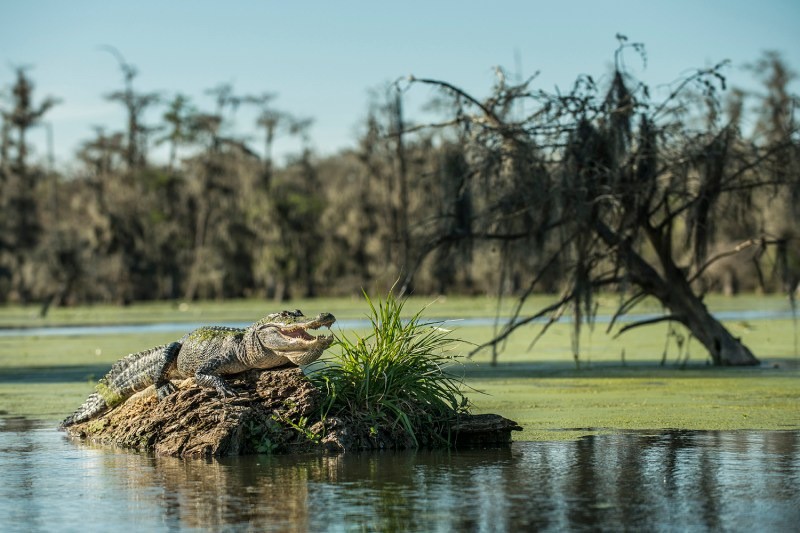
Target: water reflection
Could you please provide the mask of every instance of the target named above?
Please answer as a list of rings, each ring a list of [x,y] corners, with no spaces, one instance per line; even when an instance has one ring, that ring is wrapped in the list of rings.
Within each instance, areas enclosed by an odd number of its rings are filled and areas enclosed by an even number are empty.
[[[378,453],[336,456],[271,457],[260,456],[212,461],[161,458],[81,445],[67,441],[62,434],[21,421],[0,421],[0,522],[5,530],[69,529],[106,530],[115,526],[173,529],[308,531],[432,531],[617,530],[748,530],[793,531],[800,518],[800,432],[709,432],[627,433],[589,437],[577,441],[516,443],[509,449],[456,452]]]

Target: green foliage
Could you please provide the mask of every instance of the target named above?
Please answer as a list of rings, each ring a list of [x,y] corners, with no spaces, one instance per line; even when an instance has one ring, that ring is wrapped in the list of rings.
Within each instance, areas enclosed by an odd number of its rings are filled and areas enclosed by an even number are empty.
[[[313,431],[309,426],[309,419],[305,416],[301,416],[296,422],[284,413],[276,413],[272,415],[272,420],[294,429],[308,441],[315,444],[320,443],[321,435]]]
[[[256,453],[263,454],[272,454],[284,448],[290,433],[286,430],[291,429],[297,432],[304,440],[315,444],[319,443],[321,436],[313,431],[310,426],[308,417],[304,416],[295,419],[282,410],[278,410],[267,417],[259,417],[250,419],[244,424],[245,440],[249,449]],[[294,402],[287,401],[283,403],[288,409],[295,406]]]
[[[469,403],[463,393],[464,379],[450,372],[458,357],[450,353],[450,347],[458,340],[449,336],[449,332],[441,327],[442,322],[427,322],[422,319],[423,308],[407,320],[401,318],[404,302],[395,298],[390,292],[385,300],[375,303],[365,294],[370,310],[371,333],[364,338],[357,334],[352,338],[343,335],[336,340],[341,351],[335,355],[332,364],[312,374],[312,379],[327,392],[327,402],[324,406],[324,416],[351,417],[375,434],[378,428],[401,429],[416,445],[438,439],[449,423],[467,411]]]
[[[280,446],[270,437],[274,434],[274,430],[269,425],[256,420],[250,420],[245,423],[246,438],[249,448],[256,453],[263,454],[271,454],[277,450]]]

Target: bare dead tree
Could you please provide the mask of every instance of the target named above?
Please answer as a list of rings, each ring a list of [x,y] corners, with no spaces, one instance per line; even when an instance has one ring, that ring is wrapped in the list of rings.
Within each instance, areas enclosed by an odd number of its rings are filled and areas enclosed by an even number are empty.
[[[581,76],[568,94],[533,91],[527,82],[510,86],[502,76],[489,99],[482,101],[448,82],[432,79],[412,79],[411,83],[436,86],[453,98],[457,122],[469,144],[471,178],[480,182],[486,195],[473,217],[472,226],[483,230],[465,236],[451,233],[434,235],[426,252],[452,240],[465,239],[524,243],[530,254],[538,256],[529,287],[522,289],[516,313],[493,340],[478,348],[495,347],[521,327],[545,316],[548,320],[544,331],[568,310],[574,315],[573,353],[578,363],[581,324],[592,322],[596,308],[592,296],[599,290],[624,290],[624,295],[611,325],[647,297],[655,297],[665,308],[665,315],[624,326],[619,333],[656,322],[682,323],[706,349],[715,365],[756,365],[759,360],[710,313],[692,282],[720,256],[708,257],[708,244],[714,240],[716,208],[727,196],[763,188],[766,165],[794,142],[790,136],[761,147],[737,142],[739,131],[727,124],[696,131],[685,120],[689,87],[698,90],[705,100],[716,102],[725,84],[721,64],[688,77],[663,101],[652,101],[649,89],[626,73],[620,57],[630,47],[641,53],[644,49],[621,36],[610,86],[603,92],[591,77]],[[563,293],[556,303],[530,315],[522,315],[522,304],[536,289],[545,269],[556,261],[561,262],[565,279]],[[761,248],[778,243],[767,235],[757,233],[749,238]],[[521,100],[528,114],[520,118],[511,112]],[[548,248],[535,244],[549,242]]]

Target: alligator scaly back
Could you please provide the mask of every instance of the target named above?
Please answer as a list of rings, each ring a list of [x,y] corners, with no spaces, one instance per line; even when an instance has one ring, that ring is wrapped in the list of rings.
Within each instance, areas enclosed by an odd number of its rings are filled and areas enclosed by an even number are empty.
[[[171,345],[165,345],[128,355],[114,363],[110,370],[98,383],[95,390],[76,411],[61,422],[61,428],[85,421],[106,410],[122,402],[135,393],[155,383],[164,352]]]

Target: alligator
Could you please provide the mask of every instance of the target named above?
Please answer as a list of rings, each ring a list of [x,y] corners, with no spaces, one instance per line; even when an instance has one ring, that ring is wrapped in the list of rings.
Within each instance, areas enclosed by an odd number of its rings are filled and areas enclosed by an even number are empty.
[[[330,328],[336,319],[331,313],[322,313],[314,318],[305,317],[300,310],[270,314],[246,328],[237,328],[217,326],[204,326],[186,334],[178,341],[128,355],[116,362],[81,406],[61,423],[62,428],[88,420],[123,402],[137,392],[154,384],[159,402],[177,389],[170,380],[194,377],[198,386],[215,389],[222,397],[236,396],[235,391],[229,387],[221,377],[236,374],[253,369],[268,369],[291,365],[306,365],[316,360],[333,343],[333,335],[312,336],[307,331],[324,327]]]

